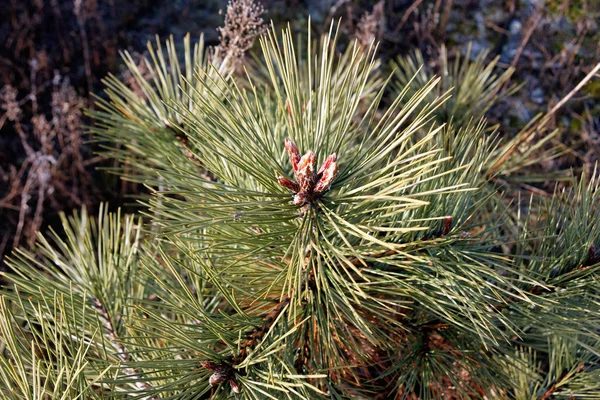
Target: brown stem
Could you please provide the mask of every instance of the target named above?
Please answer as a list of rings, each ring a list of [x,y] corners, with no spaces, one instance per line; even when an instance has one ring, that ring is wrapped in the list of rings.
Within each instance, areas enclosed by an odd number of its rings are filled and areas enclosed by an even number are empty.
[[[243,343],[240,347],[240,352],[233,360],[233,364],[238,364],[244,361],[248,355],[249,351],[253,349],[269,330],[277,318],[280,314],[290,302],[290,298],[286,296],[264,317],[264,324],[254,328],[252,332]]]
[[[106,336],[110,343],[117,352],[119,358],[123,363],[127,363],[131,361],[128,351],[119,338],[114,328],[113,322],[104,305],[96,298],[91,299],[94,309],[98,312],[102,324],[106,332]],[[126,375],[134,379],[140,379],[141,375],[139,371],[133,368],[124,368],[123,370]],[[142,381],[138,381],[134,383],[138,389],[149,390],[153,388],[149,383]],[[159,400],[159,398],[155,396],[148,396],[146,400]]]
[[[82,41],[82,45],[84,62],[84,68],[86,77],[88,93],[93,93],[92,75],[91,64],[91,59],[88,40],[87,33],[85,25],[87,17],[83,8],[83,4],[81,0],[75,0],[74,5],[74,12],[79,28],[80,36]],[[93,103],[90,98],[90,108],[93,108]]]
[[[210,370],[214,372],[209,379],[209,385],[214,386],[227,381],[230,385],[233,393],[239,393],[240,388],[235,376],[235,370],[233,365],[241,363],[247,358],[249,351],[253,349],[269,330],[277,318],[280,314],[290,302],[290,298],[286,296],[264,317],[265,324],[254,328],[252,332],[244,341],[241,345],[239,354],[231,359],[231,361],[224,361],[217,364],[211,361],[201,361],[200,363],[203,368]]]
[[[498,169],[516,150],[521,144],[527,140],[530,136],[536,132],[538,128],[546,124],[556,112],[580,90],[584,86],[591,80],[598,71],[600,71],[600,63],[598,63],[580,82],[577,86],[555,105],[549,112],[522,135],[520,139],[513,144],[508,150],[492,167],[486,174],[490,178]]]
[[[511,63],[512,68],[516,67],[518,61],[527,44],[542,18],[541,10],[537,10],[533,17],[529,21],[529,26],[521,42]]]
[[[424,0],[415,0],[411,5],[405,12],[400,22],[396,27],[392,33],[393,36],[396,36],[400,31],[407,21],[410,16],[419,6],[423,1]]]
[[[554,394],[558,391],[560,386],[569,378],[569,371],[565,371],[556,381],[554,381],[544,394],[539,397],[538,400],[547,400]],[[573,375],[580,373],[585,369],[585,364],[580,364],[576,371]]]

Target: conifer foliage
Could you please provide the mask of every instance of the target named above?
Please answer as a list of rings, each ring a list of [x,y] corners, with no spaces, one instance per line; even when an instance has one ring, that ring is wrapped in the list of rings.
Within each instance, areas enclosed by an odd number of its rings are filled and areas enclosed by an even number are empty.
[[[580,178],[570,190],[557,191],[553,198],[509,203],[498,200],[502,192],[489,173],[504,145],[480,117],[496,96],[484,95],[477,107],[445,107],[448,121],[441,121],[439,111],[453,94],[439,89],[440,79],[399,81],[394,75],[382,80],[374,50],[355,44],[339,54],[334,29],[317,43],[310,35],[302,48],[288,29],[279,36],[273,29],[260,39],[263,64],[250,66],[245,74],[235,73],[226,57],[210,57],[199,43],[194,51],[186,37],[182,67],[171,39],[166,52],[150,46],[149,77],[144,77],[130,58],[124,57],[142,92],[137,93],[114,78],[106,80],[108,100],[99,102],[94,133],[106,143],[106,154],[135,169],[136,175],[117,171],[150,187],[143,219],[102,210],[96,220],[84,212],[64,220],[64,232],[40,238],[35,252],[19,251],[13,257],[0,302],[0,393],[7,399],[316,399],[501,399],[600,398],[600,186],[598,175]],[[490,85],[483,82],[472,90],[490,91]]]

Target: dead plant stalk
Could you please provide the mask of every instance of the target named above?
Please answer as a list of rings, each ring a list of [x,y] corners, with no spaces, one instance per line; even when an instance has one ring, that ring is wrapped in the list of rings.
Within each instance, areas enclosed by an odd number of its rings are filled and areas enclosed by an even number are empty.
[[[498,169],[516,150],[520,144],[527,140],[530,136],[536,132],[539,127],[544,126],[559,109],[566,103],[580,90],[589,82],[600,69],[600,62],[580,81],[580,83],[564,97],[542,118],[536,123],[522,136],[520,140],[514,143],[507,151],[492,167],[487,173],[488,177],[492,176]]]

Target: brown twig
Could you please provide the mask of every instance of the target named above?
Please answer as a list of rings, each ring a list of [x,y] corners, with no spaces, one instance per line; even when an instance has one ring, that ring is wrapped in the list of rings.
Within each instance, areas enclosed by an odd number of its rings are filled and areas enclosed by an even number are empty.
[[[565,371],[556,381],[552,383],[550,387],[537,399],[540,400],[549,400],[551,396],[557,392],[559,388],[569,376],[569,371]],[[582,372],[585,368],[585,364],[580,364],[575,373],[576,374]]]
[[[115,331],[113,323],[104,305],[96,298],[92,298],[91,300],[93,308],[98,312],[102,325],[106,332],[105,336],[116,351],[120,360],[124,363],[129,363],[131,359],[128,352]],[[140,372],[133,368],[123,368],[124,373],[129,377],[138,380],[134,383],[138,389],[147,390],[152,390],[153,388],[149,383],[139,380],[141,376]],[[146,400],[159,400],[158,396],[148,396]]]
[[[520,144],[527,140],[530,136],[536,132],[538,128],[546,124],[557,111],[568,101],[583,87],[589,82],[600,69],[600,62],[580,81],[580,83],[564,97],[542,118],[523,134],[520,140],[516,141],[496,163],[492,167],[487,173],[487,177],[491,177],[497,170],[516,150]]]
[[[418,7],[423,1],[424,0],[415,0],[411,5],[405,12],[402,17],[399,24],[397,25],[392,34],[394,36],[398,34],[407,21],[410,16]]]
[[[83,8],[82,0],[74,0],[74,12],[79,28],[82,44],[83,53],[84,59],[84,66],[87,84],[88,92],[93,94],[93,88],[91,66],[91,59],[90,54],[87,34],[85,25],[87,17],[85,10]],[[93,107],[93,102],[90,97],[90,107],[94,108]]]
[[[209,380],[209,385],[214,386],[228,381],[234,393],[239,393],[240,389],[239,384],[236,379],[236,373],[234,367],[235,364],[240,364],[247,358],[249,351],[256,347],[258,343],[270,329],[277,318],[290,302],[290,298],[286,296],[264,317],[264,324],[256,327],[253,330],[240,345],[240,352],[228,361],[224,361],[217,363],[205,360],[200,362],[202,367],[209,370],[214,371]]]
[[[541,10],[537,10],[533,17],[527,22],[529,26],[524,35],[519,46],[511,63],[512,68],[516,67],[517,63],[532,35],[542,18]]]
[[[4,234],[1,242],[0,240],[0,260],[1,262],[4,254],[4,251],[8,242],[9,238],[9,236],[10,235],[6,234],[5,235]]]

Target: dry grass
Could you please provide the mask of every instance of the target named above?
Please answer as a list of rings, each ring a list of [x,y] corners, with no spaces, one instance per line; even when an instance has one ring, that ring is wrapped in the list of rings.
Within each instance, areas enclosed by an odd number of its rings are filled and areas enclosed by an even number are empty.
[[[99,160],[88,156],[89,150],[85,147],[82,114],[85,100],[78,96],[68,80],[57,75],[49,86],[50,96],[50,110],[40,110],[36,93],[32,92],[19,101],[17,97],[17,90],[8,84],[1,89],[0,107],[5,111],[0,119],[1,125],[8,124],[18,134],[24,158],[15,160],[6,168],[0,167],[0,177],[3,183],[3,189],[0,193],[0,211],[6,220],[14,223],[16,229],[2,232],[4,247],[9,242],[14,247],[23,242],[32,245],[44,222],[44,215],[49,213],[48,208],[53,212],[95,203],[94,195],[97,191],[88,168]],[[31,114],[30,118],[25,118],[24,106]]]
[[[374,5],[371,12],[365,11],[358,22],[354,36],[363,47],[366,47],[381,40],[385,24],[384,1],[380,1]]]
[[[116,32],[108,32],[103,18],[115,8],[113,0],[27,0],[21,1],[11,0],[5,11],[7,24],[0,28],[0,142],[0,218],[3,222],[0,226],[0,270],[3,265],[3,255],[8,253],[13,246],[33,244],[38,232],[55,219],[58,212],[85,205],[93,209],[99,204],[102,192],[93,178],[94,168],[100,159],[92,156],[90,147],[85,141],[83,109],[92,105],[89,97],[81,94],[91,92],[110,65],[114,65],[116,60]]]

